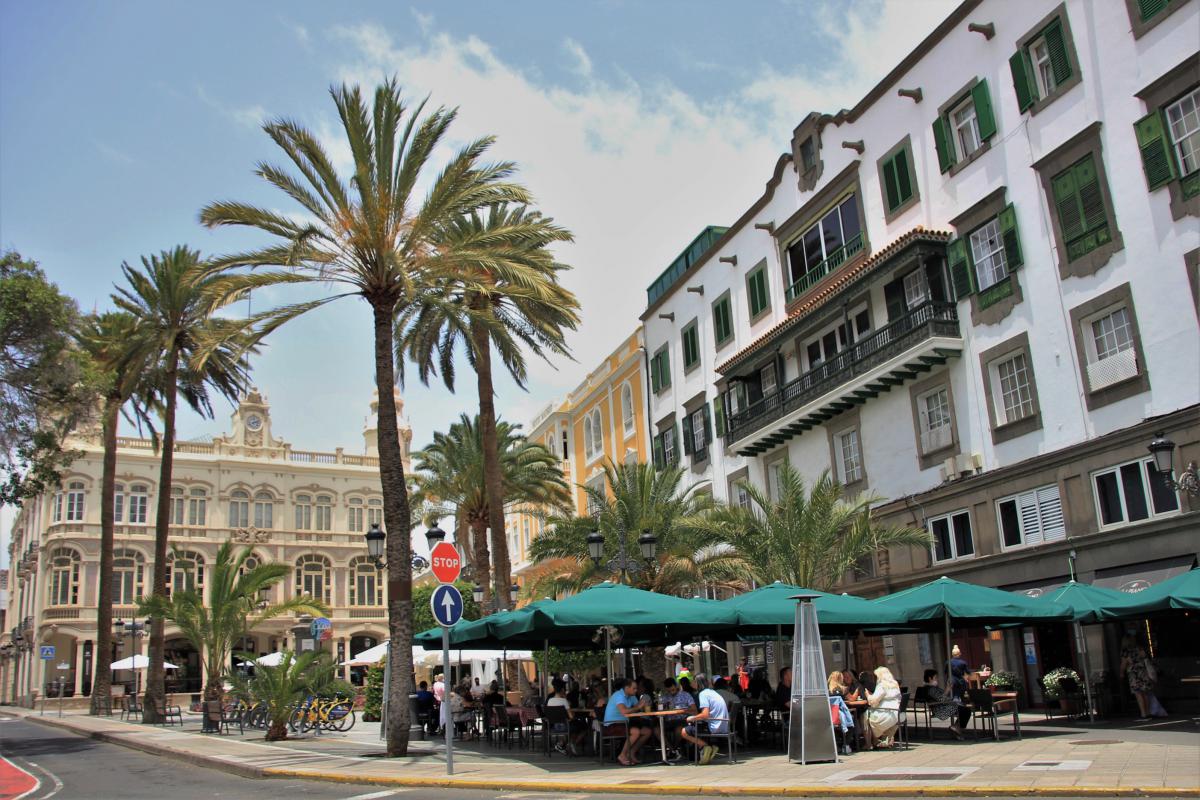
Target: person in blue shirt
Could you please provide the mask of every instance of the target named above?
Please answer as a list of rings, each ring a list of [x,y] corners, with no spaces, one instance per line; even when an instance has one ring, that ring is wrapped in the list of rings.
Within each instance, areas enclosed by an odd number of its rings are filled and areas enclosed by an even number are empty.
[[[698,710],[694,699],[690,693],[683,691],[673,678],[666,678],[663,683],[663,700],[664,710],[673,710],[685,712],[685,715],[695,714]],[[677,749],[680,729],[684,726],[684,715],[667,717],[663,721],[663,728],[668,740],[668,744],[673,750]]]
[[[700,749],[700,764],[709,764],[717,752],[717,747],[708,744],[698,737],[700,733],[725,734],[729,732],[729,713],[725,701],[719,693],[709,687],[706,677],[697,677],[695,683],[699,691],[697,702],[699,712],[686,718],[687,725],[681,732],[681,737]]]
[[[610,697],[605,708],[603,720],[604,735],[627,736],[625,744],[618,756],[618,760],[622,765],[629,766],[639,763],[637,755],[645,741],[650,738],[651,732],[649,728],[631,726],[629,718],[638,706],[637,688],[634,680],[627,677],[618,681],[619,687]]]

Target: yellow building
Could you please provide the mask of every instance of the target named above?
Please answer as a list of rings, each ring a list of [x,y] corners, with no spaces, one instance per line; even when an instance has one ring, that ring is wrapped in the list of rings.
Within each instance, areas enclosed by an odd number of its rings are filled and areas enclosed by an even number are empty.
[[[584,485],[603,487],[602,465],[608,460],[615,462],[636,462],[649,460],[648,426],[646,420],[646,362],[642,330],[641,325],[610,354],[564,399],[550,404],[535,417],[525,431],[529,440],[543,443],[560,458],[564,475],[571,486],[575,513],[582,515],[589,511]],[[545,528],[541,515],[524,508],[513,508],[506,518],[506,528],[515,575],[530,565],[528,554],[530,543]]]

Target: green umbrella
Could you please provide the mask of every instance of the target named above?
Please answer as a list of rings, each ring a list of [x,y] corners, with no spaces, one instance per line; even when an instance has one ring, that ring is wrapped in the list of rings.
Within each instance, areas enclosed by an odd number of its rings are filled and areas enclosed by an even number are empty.
[[[450,629],[450,645],[455,646],[469,645],[477,648],[486,649],[494,644],[498,650],[508,644],[497,640],[494,635],[495,626],[499,623],[530,612],[539,606],[552,601],[548,599],[543,599],[519,608],[502,611],[471,621],[461,621]],[[440,649],[442,630],[439,626],[414,635],[413,642],[428,649]]]
[[[1112,618],[1136,618],[1176,609],[1191,610],[1200,609],[1200,570],[1193,569],[1133,594],[1116,592],[1124,598],[1122,602],[1107,610]]]
[[[835,631],[855,631],[866,628],[882,628],[903,627],[908,619],[900,610],[883,607],[870,600],[847,594],[832,594],[776,582],[722,601],[722,605],[732,608],[737,612],[739,635],[773,635],[777,628],[785,627],[790,631],[794,624],[797,595],[816,595],[813,603],[818,615],[819,624],[823,633]]]
[[[1035,601],[1056,603],[1070,607],[1074,621],[1081,623],[1092,623],[1101,622],[1111,617],[1111,609],[1127,604],[1129,595],[1118,591],[1088,584],[1071,581],[1051,591],[1033,598]]]
[[[961,627],[988,626],[1029,622],[1068,621],[1072,618],[1071,608],[1061,603],[1036,599],[1012,592],[953,580],[945,576],[933,581],[875,599],[871,602],[892,610],[901,612],[909,625],[930,628],[949,619],[958,622]]]

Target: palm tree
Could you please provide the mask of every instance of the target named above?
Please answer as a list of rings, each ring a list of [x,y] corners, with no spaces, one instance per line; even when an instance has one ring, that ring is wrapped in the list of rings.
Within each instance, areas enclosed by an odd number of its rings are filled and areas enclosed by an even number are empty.
[[[204,654],[206,678],[204,700],[218,699],[222,696],[233,644],[263,622],[287,614],[308,614],[316,616],[329,612],[324,604],[307,595],[296,596],[279,603],[266,605],[261,602],[262,594],[288,576],[291,568],[283,563],[245,564],[253,551],[248,547],[237,553],[232,542],[226,541],[218,550],[212,571],[207,601],[202,590],[190,588],[173,592],[169,598],[151,596],[140,604],[139,613],[174,623],[197,651]]]
[[[479,415],[473,419],[464,414],[444,433],[435,433],[431,444],[416,455],[417,485],[421,497],[453,506],[458,517],[464,520],[470,532],[471,554],[475,580],[485,588],[485,597],[490,594],[488,545],[486,531],[491,519],[489,494],[485,486],[485,449]],[[520,427],[498,419],[496,427],[499,452],[502,495],[509,506],[525,506],[535,509],[563,509],[570,501],[569,487],[561,471],[558,459],[541,444],[529,442],[520,435]]]
[[[750,499],[749,507],[730,506],[719,509],[704,522],[704,528],[714,535],[723,535],[726,542],[734,548],[754,580],[763,584],[778,581],[821,591],[830,591],[855,570],[863,559],[889,547],[912,546],[928,548],[931,536],[923,529],[882,525],[871,516],[871,505],[877,499],[864,494],[845,500],[842,487],[825,470],[809,488],[799,472],[786,462],[779,472],[779,500],[774,500],[764,491],[748,483],[742,483]]]
[[[335,678],[337,667],[328,654],[309,651],[297,655],[290,651],[284,651],[282,661],[276,666],[256,665],[254,677],[249,679],[237,674],[230,676],[236,695],[247,701],[260,701],[267,709],[268,729],[265,737],[267,741],[285,740],[288,734],[288,724],[298,703],[311,695],[325,696],[332,690],[352,695],[354,689]]]
[[[408,307],[397,320],[398,353],[406,353],[419,368],[419,377],[425,384],[439,369],[446,386],[453,391],[455,354],[461,344],[476,374],[483,450],[484,484],[494,563],[493,582],[500,608],[507,607],[511,565],[504,528],[505,495],[494,399],[492,347],[517,385],[524,389],[527,376],[524,350],[548,359],[551,354],[569,355],[563,335],[578,324],[578,302],[573,294],[559,284],[559,273],[568,268],[554,261],[548,248],[553,242],[572,241],[571,233],[534,210],[497,204],[482,213],[463,214],[442,232],[443,242],[452,243],[457,255],[456,273],[430,287],[431,302]]]
[[[144,345],[158,355],[153,370],[162,407],[162,446],[155,525],[155,551],[151,595],[166,599],[167,556],[176,413],[179,396],[201,415],[212,418],[210,391],[234,401],[248,384],[247,357],[255,351],[257,341],[274,327],[274,320],[220,317],[216,314],[241,295],[213,292],[214,279],[198,252],[181,246],[143,259],[141,270],[123,263],[121,267],[128,286],[119,286],[112,298],[119,309],[135,316]],[[162,619],[155,616],[151,629],[146,693],[148,721],[156,721],[157,710],[165,699],[163,660],[164,628]]]
[[[140,424],[145,423],[151,427],[148,409],[154,402],[153,383],[146,373],[155,356],[140,339],[136,318],[127,312],[109,312],[85,318],[76,338],[80,347],[90,358],[98,375],[103,399],[102,420],[103,457],[102,462],[100,568],[98,584],[97,635],[90,714],[101,714],[111,694],[114,515],[115,477],[118,424],[122,409],[132,400],[130,412]]]
[[[422,117],[424,102],[410,111],[393,80],[380,85],[369,108],[357,86],[330,89],[355,163],[348,187],[313,134],[295,121],[278,119],[263,126],[299,174],[263,162],[256,173],[300,205],[305,219],[297,220],[264,208],[237,202],[216,202],[201,210],[200,221],[209,226],[244,226],[268,233],[278,241],[259,249],[222,258],[213,267],[221,273],[224,293],[235,295],[255,287],[285,284],[337,285],[345,291],[282,309],[281,322],[344,296],[359,296],[370,306],[373,319],[379,462],[387,538],[389,636],[391,645],[387,755],[406,755],[409,729],[407,696],[413,691],[411,653],[411,517],[397,426],[393,327],[397,313],[425,296],[424,288],[457,268],[457,252],[440,241],[441,232],[463,215],[500,202],[529,203],[527,190],[508,180],[515,168],[510,162],[485,163],[482,159],[493,141],[489,136],[469,143],[456,154],[439,174],[428,179],[426,168],[458,113],[442,107]],[[422,200],[415,196],[416,187],[427,179],[429,189]],[[282,267],[255,273],[255,267]]]

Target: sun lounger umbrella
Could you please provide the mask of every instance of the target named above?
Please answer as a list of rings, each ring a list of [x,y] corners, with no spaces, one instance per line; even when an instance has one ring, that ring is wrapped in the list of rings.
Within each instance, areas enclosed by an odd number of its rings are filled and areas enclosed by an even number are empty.
[[[141,654],[137,654],[111,663],[110,668],[113,670],[125,670],[129,669],[136,670],[146,669],[149,665],[149,660],[147,656]],[[180,668],[168,662],[163,661],[163,665],[164,669],[172,670]]]

